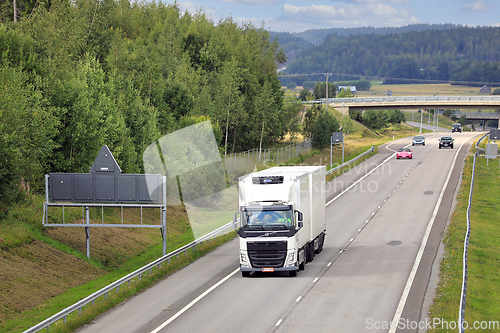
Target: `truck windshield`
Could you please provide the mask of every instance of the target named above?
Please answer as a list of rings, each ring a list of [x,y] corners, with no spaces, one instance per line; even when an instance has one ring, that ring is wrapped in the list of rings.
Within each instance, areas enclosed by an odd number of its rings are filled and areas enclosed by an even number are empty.
[[[293,226],[293,213],[291,209],[283,210],[267,210],[269,209],[261,210],[250,210],[244,209],[244,217],[243,226],[248,225],[249,227],[256,226],[260,226],[264,228],[269,227],[289,227]]]

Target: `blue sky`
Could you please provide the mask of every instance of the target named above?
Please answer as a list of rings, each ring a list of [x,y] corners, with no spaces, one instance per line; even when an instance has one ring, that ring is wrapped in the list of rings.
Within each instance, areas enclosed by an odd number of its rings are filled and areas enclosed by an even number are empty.
[[[251,22],[259,28],[263,21],[265,28],[271,31],[299,32],[309,29],[360,27],[364,26],[381,27],[396,27],[418,23],[440,24],[449,23],[475,26],[480,25],[491,25],[500,26],[500,1],[496,0],[314,0],[310,1],[286,0],[178,0],[177,2],[181,9],[194,13],[200,10],[210,17],[215,23],[224,18],[232,17],[236,23]]]

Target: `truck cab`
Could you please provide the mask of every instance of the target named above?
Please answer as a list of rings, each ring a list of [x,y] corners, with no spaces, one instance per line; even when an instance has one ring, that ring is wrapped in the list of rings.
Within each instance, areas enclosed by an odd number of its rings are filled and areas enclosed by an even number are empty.
[[[233,222],[240,239],[240,269],[244,277],[250,276],[251,272],[288,272],[290,276],[295,276],[299,270],[304,269],[306,262],[312,261],[315,253],[319,253],[322,249],[326,230],[324,189],[325,173],[324,167],[276,167],[251,174],[240,178],[239,183],[239,208],[234,215]]]

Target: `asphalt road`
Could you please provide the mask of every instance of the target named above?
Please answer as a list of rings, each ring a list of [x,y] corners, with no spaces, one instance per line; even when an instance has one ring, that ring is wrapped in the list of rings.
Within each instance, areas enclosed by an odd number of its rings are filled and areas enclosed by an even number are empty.
[[[153,287],[110,311],[82,329],[81,332],[276,332],[389,332],[389,322],[395,321],[403,328],[426,319],[420,313],[427,288],[432,264],[447,220],[461,170],[466,149],[472,140],[465,141],[478,133],[454,133],[455,149],[438,149],[437,142],[442,133],[426,134],[426,146],[413,146],[414,157],[410,160],[395,160],[394,151],[401,147],[411,145],[411,138],[397,140],[379,148],[379,153],[356,168],[327,184],[327,233],[324,250],[294,278],[281,273],[259,274],[243,279],[238,269],[238,240],[231,241]],[[416,332],[417,329],[398,329],[397,332]]]

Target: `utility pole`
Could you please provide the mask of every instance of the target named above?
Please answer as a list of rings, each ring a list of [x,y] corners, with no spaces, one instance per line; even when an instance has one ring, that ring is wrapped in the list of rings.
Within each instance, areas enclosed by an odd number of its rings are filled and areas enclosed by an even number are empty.
[[[324,74],[326,77],[326,111],[328,111],[328,77],[333,73],[324,73]]]
[[[14,10],[13,17],[14,23],[17,23],[17,1],[15,0],[13,0],[13,12]]]

